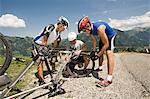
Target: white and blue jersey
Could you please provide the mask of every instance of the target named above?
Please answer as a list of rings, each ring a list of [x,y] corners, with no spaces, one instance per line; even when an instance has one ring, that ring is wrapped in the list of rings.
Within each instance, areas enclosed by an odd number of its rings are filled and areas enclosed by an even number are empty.
[[[45,38],[43,38],[45,34],[48,38],[47,43],[47,45],[52,45],[50,44],[54,43],[55,40],[61,39],[60,36],[60,34],[56,32],[56,30],[57,24],[53,25],[54,24],[49,24],[51,25],[46,26],[39,35],[34,38],[34,42],[39,45],[43,45],[43,39]]]

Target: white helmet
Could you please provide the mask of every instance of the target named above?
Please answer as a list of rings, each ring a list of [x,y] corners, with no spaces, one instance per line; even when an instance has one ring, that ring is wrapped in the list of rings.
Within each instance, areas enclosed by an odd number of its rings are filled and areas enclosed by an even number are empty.
[[[77,38],[77,34],[74,32],[70,32],[68,35],[68,40],[71,41],[75,40]]]
[[[69,26],[69,22],[67,18],[63,16],[61,16],[60,18],[59,16],[58,23],[59,23],[63,24],[65,27],[66,30]]]

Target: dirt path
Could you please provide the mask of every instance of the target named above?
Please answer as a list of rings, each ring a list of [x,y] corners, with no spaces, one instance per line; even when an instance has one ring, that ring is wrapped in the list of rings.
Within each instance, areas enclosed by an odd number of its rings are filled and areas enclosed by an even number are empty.
[[[123,63],[123,65],[124,63],[128,71],[134,78],[134,79],[140,83],[141,83],[141,84],[145,89],[146,90],[145,95],[148,94],[150,94],[150,55],[148,54],[140,54],[140,55],[136,53],[131,53],[133,54],[123,54],[121,59]]]
[[[64,83],[62,87],[65,89],[66,93],[64,94],[53,97],[52,99],[150,99],[150,92],[149,94],[150,88],[150,72],[149,59],[148,59],[150,56],[141,54],[115,54],[116,60],[116,66],[114,72],[114,76],[113,83],[109,86],[105,88],[99,88],[95,86],[96,84],[99,80],[93,77],[75,78],[68,78],[66,82]],[[27,99],[48,99],[48,93],[47,95],[48,90],[44,89],[39,89],[41,90],[38,90],[25,97],[22,96],[18,98],[20,99],[21,97]],[[105,78],[107,74],[107,68],[106,64],[105,65],[103,71],[102,71],[98,73],[99,77],[101,77]],[[143,64],[142,67],[145,66],[144,69],[143,67],[142,69],[140,64]],[[106,63],[106,61],[105,59],[105,61],[104,63]],[[138,61],[141,60],[143,61]]]

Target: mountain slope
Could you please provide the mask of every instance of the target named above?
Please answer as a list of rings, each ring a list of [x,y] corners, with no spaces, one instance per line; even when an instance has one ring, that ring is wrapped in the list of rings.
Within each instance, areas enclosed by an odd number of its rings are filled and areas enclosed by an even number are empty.
[[[140,47],[149,46],[150,44],[150,28],[134,28],[133,30],[125,31],[114,30],[117,32],[116,45],[117,46],[127,46],[134,47],[132,46],[136,47]]]
[[[115,29],[114,29],[117,33],[116,39],[115,41],[115,45],[118,47],[128,47],[141,48],[146,47],[144,46],[150,47],[150,28],[135,28],[132,30],[126,31],[122,31]],[[27,56],[31,55],[31,51],[33,40],[33,38],[29,37],[23,37],[25,38],[19,37],[7,37],[9,36],[5,37],[10,41],[13,51],[14,54],[19,54]],[[88,37],[83,34],[79,34],[78,37],[78,39],[80,39],[86,43],[90,51],[91,47],[92,49],[92,44],[89,37]],[[60,47],[67,47],[69,43],[67,39],[63,39],[61,43],[60,42]],[[97,44],[98,46],[98,42],[97,40]]]

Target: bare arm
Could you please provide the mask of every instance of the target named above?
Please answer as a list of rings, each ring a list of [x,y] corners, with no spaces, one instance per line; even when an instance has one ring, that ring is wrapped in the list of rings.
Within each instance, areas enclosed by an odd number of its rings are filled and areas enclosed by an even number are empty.
[[[99,56],[100,56],[105,52],[103,51],[107,51],[105,50],[109,47],[109,43],[108,38],[105,32],[106,27],[103,25],[102,25],[98,27],[98,34],[101,40],[104,45],[101,50],[100,49]]]
[[[82,45],[80,50],[82,51],[86,51],[87,49],[87,48],[86,44],[84,44]]]
[[[47,45],[47,42],[48,38],[45,34],[43,37],[42,43],[43,45]]]
[[[52,46],[55,48],[58,48],[59,46],[59,42],[56,40],[55,40]]]

